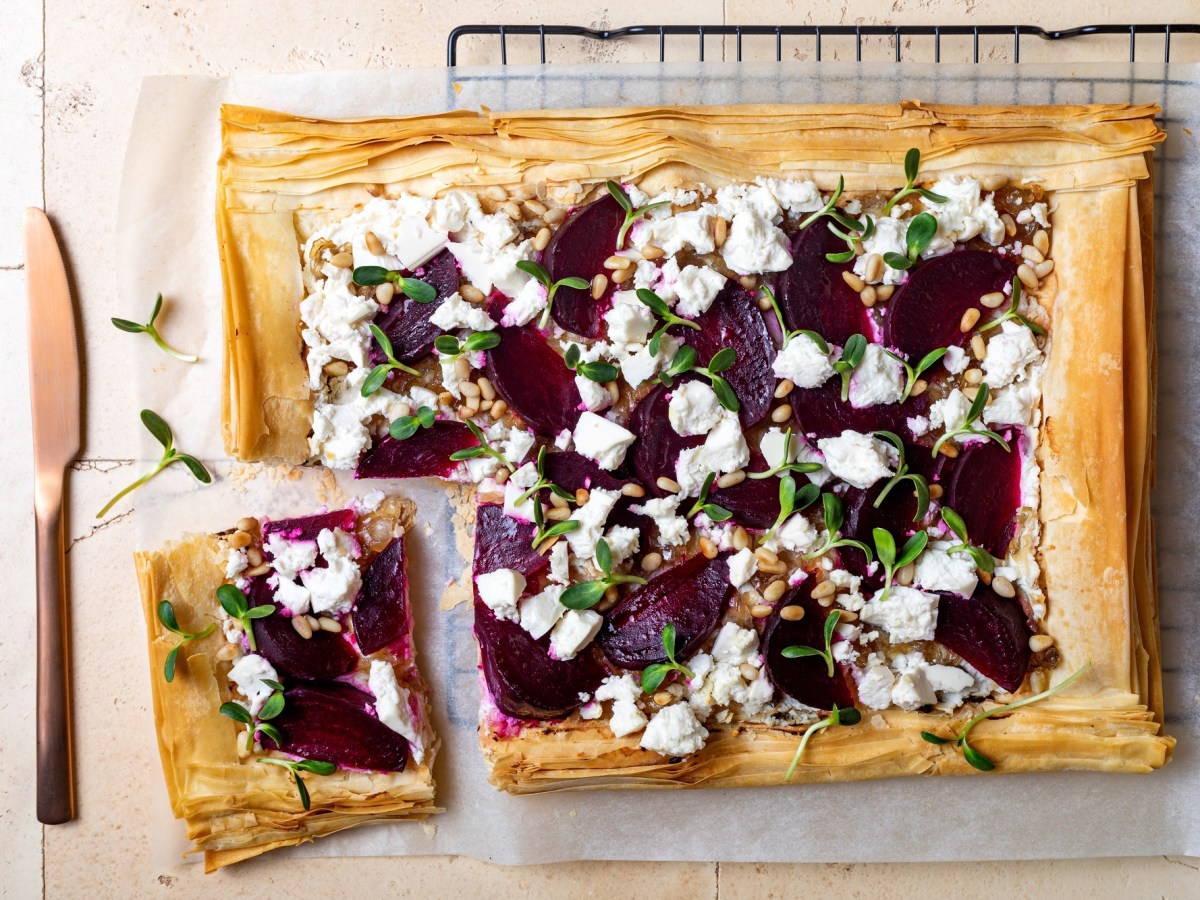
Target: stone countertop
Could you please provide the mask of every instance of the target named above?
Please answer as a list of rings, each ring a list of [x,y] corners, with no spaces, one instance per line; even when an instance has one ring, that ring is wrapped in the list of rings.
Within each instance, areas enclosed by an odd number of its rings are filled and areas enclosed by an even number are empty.
[[[1081,0],[1050,20],[1033,0],[811,0],[663,0],[648,17],[643,6],[608,0],[546,0],[538,7],[492,0],[450,3],[295,0],[150,0],[83,3],[69,0],[5,0],[5,36],[0,53],[0,108],[6,115],[0,163],[0,290],[16,340],[15,388],[4,403],[0,494],[9,498],[0,521],[0,570],[9,573],[9,612],[0,636],[0,834],[0,897],[204,896],[218,890],[223,897],[279,895],[300,883],[312,894],[336,895],[351,877],[364,895],[436,897],[475,889],[484,896],[579,896],[616,881],[625,897],[775,897],[803,891],[825,897],[944,894],[949,883],[960,898],[1034,894],[1063,897],[1193,896],[1200,892],[1200,861],[1169,857],[1008,863],[856,865],[852,864],[580,863],[504,869],[466,858],[256,860],[206,878],[198,865],[154,866],[150,805],[161,797],[159,760],[149,739],[143,634],[107,608],[137,602],[130,552],[135,534],[128,506],[96,524],[93,511],[132,476],[139,434],[127,392],[115,389],[109,373],[125,371],[126,339],[107,324],[109,316],[135,313],[149,299],[120,297],[114,287],[116,207],[125,146],[142,75],[217,74],[443,64],[448,30],[466,22],[567,22],[602,27],[653,20],[669,23],[1034,23],[1053,27],[1121,21],[1134,7],[1101,0]],[[68,562],[74,615],[76,742],[79,818],[69,825],[43,828],[34,819],[33,527],[20,210],[27,205],[45,206],[58,226],[82,315],[86,418],[83,456],[71,472]],[[1125,37],[1046,46],[1023,42],[1023,61],[1124,58]],[[572,48],[588,62],[657,58],[657,38],[621,44],[550,42],[551,60]],[[1161,0],[1152,12],[1155,21],[1194,21],[1197,6],[1189,0]],[[491,61],[482,38],[461,44],[462,64]],[[1172,60],[1200,60],[1200,40],[1178,38]],[[535,42],[510,41],[510,62],[536,62]],[[746,40],[746,58],[773,57],[773,39]],[[692,39],[669,42],[668,58],[695,58]],[[707,58],[732,57],[732,41],[713,38]],[[853,42],[825,43],[825,58],[853,55]],[[986,59],[1006,63],[1009,49],[984,46]],[[970,52],[944,40],[943,60]],[[812,48],[795,45],[784,53],[808,59]],[[1146,54],[1159,54],[1161,43],[1147,38]],[[933,51],[906,43],[905,55]]]

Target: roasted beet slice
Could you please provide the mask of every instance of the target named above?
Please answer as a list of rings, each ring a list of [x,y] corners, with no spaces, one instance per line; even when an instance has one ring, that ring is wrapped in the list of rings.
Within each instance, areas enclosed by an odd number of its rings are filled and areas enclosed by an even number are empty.
[[[748,528],[767,529],[774,523],[780,512],[778,479],[773,477],[764,479],[746,479],[733,487],[713,490],[710,495],[710,500],[730,511],[735,521]],[[764,472],[769,468],[764,457],[756,450],[752,450],[751,465],[747,468],[752,472]],[[806,479],[800,478],[797,484],[803,484]]]
[[[979,308],[979,297],[1003,289],[1015,277],[1017,265],[1013,260],[984,250],[963,250],[920,263],[906,283],[899,288],[889,303],[884,323],[884,344],[903,351],[914,363],[933,349],[953,345],[966,346],[972,334],[961,332],[960,323],[967,308]]]
[[[573,494],[581,488],[589,490],[596,488],[607,490],[620,490],[625,485],[631,483],[631,479],[619,478],[601,468],[593,461],[573,451],[566,451],[547,454],[544,465],[544,472],[547,479]],[[651,520],[644,516],[630,512],[629,507],[642,501],[636,498],[621,496],[607,521],[608,526],[623,525],[640,529],[647,527]]]
[[[299,684],[286,690],[284,709],[272,722],[282,733],[281,751],[302,758],[330,762],[345,768],[374,771],[403,771],[408,758],[408,741],[376,718],[371,695],[341,682]],[[264,746],[273,747],[274,743],[264,736]]]
[[[1025,613],[1018,600],[1001,597],[981,581],[971,599],[939,592],[938,612],[935,639],[1008,692],[1016,691],[1024,681],[1031,655],[1029,643],[1032,632]]]
[[[406,632],[408,607],[406,561],[402,539],[396,538],[363,570],[362,588],[353,608],[352,617],[355,635],[362,655],[369,655],[401,639]]]
[[[596,274],[606,273],[603,262],[615,252],[617,235],[624,221],[625,213],[613,197],[606,193],[603,197],[575,211],[554,234],[544,253],[543,263],[553,281],[576,276],[590,282]],[[563,286],[556,292],[552,312],[553,319],[565,330],[589,338],[599,338],[602,328],[602,316],[609,304],[610,287],[599,301],[593,299],[589,290],[581,290]]]
[[[1002,430],[1012,450],[1008,451],[994,441],[973,442],[962,448],[957,459],[941,474],[944,490],[943,503],[958,512],[966,524],[972,543],[983,547],[997,557],[1005,557],[1016,530],[1015,514],[1021,503],[1021,457],[1018,447],[1020,432],[1015,429]]]
[[[276,610],[274,614],[252,621],[258,651],[279,673],[304,680],[332,679],[342,675],[354,668],[359,657],[341,632],[314,631],[310,639],[303,639],[293,627],[290,618],[284,615],[282,606],[274,602],[272,590],[267,583],[267,578],[263,576],[253,580],[248,596],[250,606],[273,605]]]
[[[565,429],[572,431],[580,415],[582,400],[574,379],[574,374],[531,323],[527,326],[499,328],[501,343],[487,353],[486,373],[496,390],[512,410],[537,434],[552,438]]]
[[[736,349],[737,358],[733,366],[723,373],[740,401],[739,419],[745,429],[761,421],[771,407],[775,380],[771,366],[776,352],[770,333],[752,294],[732,279],[720,292],[708,311],[694,321],[701,327],[699,331],[677,325],[672,331],[697,350],[697,363],[704,366],[720,350],[727,347]]]
[[[569,661],[557,660],[549,654],[549,637],[536,640],[517,623],[497,618],[485,604],[475,599],[475,633],[480,645],[482,666],[487,686],[498,709],[507,716],[523,719],[549,719],[562,717],[581,705],[580,695],[595,692],[605,674],[591,656],[584,653]]]
[[[669,390],[661,385],[655,387],[636,404],[630,415],[627,427],[637,437],[627,456],[627,463],[645,489],[654,496],[662,496],[664,492],[656,485],[659,477],[675,478],[677,458],[683,450],[700,446],[705,441],[703,436],[682,437],[670,426],[668,417]]]
[[[391,340],[395,357],[404,363],[423,357],[431,351],[435,340],[443,331],[429,320],[442,302],[459,289],[459,276],[456,259],[446,249],[416,273],[417,277],[433,286],[437,293],[437,299],[429,303],[419,303],[397,291],[393,301],[376,314],[374,322]],[[371,364],[381,364],[386,358],[378,346],[372,345]]]
[[[616,665],[629,669],[642,669],[651,664],[667,660],[661,639],[663,628],[669,623],[674,625],[676,634],[675,659],[682,661],[698,649],[718,625],[736,592],[729,582],[729,565],[722,555],[710,561],[700,554],[668,569],[628,595],[610,611],[598,640],[608,659]]]
[[[474,543],[473,574],[479,576],[505,567],[520,572],[527,578],[547,568],[549,564],[548,557],[535,552],[531,545],[535,533],[534,526],[517,520],[505,515],[502,506],[495,504],[482,504],[477,507]]]
[[[266,522],[262,527],[264,539],[273,534],[277,534],[291,541],[315,541],[322,530],[339,528],[348,533],[353,533],[355,525],[355,513],[350,508],[307,516],[281,519]]]
[[[853,263],[835,264],[826,260],[826,254],[844,251],[847,245],[829,231],[825,220],[818,221],[794,237],[792,245],[793,264],[780,278],[778,285],[778,303],[789,331],[800,329],[812,330],[822,335],[828,342],[843,345],[852,334],[870,335],[868,315],[859,295],[843,279],[844,272],[853,270]]]
[[[790,396],[792,408],[801,433],[817,439],[839,435],[846,429],[866,433],[879,430],[893,431],[907,441],[912,441],[914,437],[906,422],[909,418],[927,415],[931,403],[926,393],[911,398],[902,404],[883,404],[857,409],[848,401],[841,400],[841,378],[833,378],[818,388],[794,390]]]
[[[355,473],[356,478],[389,478],[448,477],[460,465],[449,458],[454,452],[478,445],[478,441],[466,426],[460,422],[438,421],[429,428],[419,428],[415,434],[404,440],[398,440],[388,435],[378,440],[362,455]]]
[[[811,577],[781,601],[771,615],[763,632],[761,642],[768,676],[778,689],[800,702],[818,709],[829,710],[835,703],[840,709],[854,706],[855,697],[849,676],[842,665],[835,665],[834,676],[830,679],[825,661],[819,657],[786,658],[782,654],[783,649],[792,646],[805,646],[824,649],[823,629],[826,616],[830,613],[811,598],[811,591],[816,582]],[[781,618],[782,608],[791,605],[800,605],[806,613],[798,622]]]

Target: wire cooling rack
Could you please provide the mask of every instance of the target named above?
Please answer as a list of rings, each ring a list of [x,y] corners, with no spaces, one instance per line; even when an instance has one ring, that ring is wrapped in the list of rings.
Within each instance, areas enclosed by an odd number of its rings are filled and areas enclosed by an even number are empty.
[[[935,64],[942,62],[942,37],[971,38],[973,63],[981,62],[981,37],[994,47],[999,42],[1006,46],[1011,41],[1011,62],[1019,65],[1022,37],[1051,42],[1099,36],[1128,36],[1128,61],[1136,61],[1140,36],[1144,49],[1152,44],[1162,48],[1153,54],[1170,63],[1172,38],[1181,34],[1200,34],[1200,24],[1108,24],[1053,30],[1027,25],[838,25],[824,26],[796,25],[637,25],[612,30],[563,25],[465,25],[454,28],[447,39],[447,65],[457,66],[460,39],[481,35],[498,39],[501,66],[508,64],[509,38],[536,37],[540,63],[547,64],[547,38],[561,37],[610,42],[645,37],[658,38],[658,61],[665,61],[669,38],[674,45],[686,38],[695,38],[699,61],[705,61],[707,37],[735,37],[736,61],[742,62],[744,39],[774,38],[775,61],[783,61],[784,39],[810,39],[816,61],[821,61],[824,39],[854,38],[855,61],[886,61],[863,56],[864,39],[885,39],[896,63],[903,61],[902,38],[932,38]]]

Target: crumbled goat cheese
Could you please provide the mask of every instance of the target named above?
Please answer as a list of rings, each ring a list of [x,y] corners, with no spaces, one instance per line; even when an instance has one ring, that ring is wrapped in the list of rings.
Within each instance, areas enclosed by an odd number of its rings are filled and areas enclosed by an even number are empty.
[[[567,586],[570,580],[569,545],[564,540],[555,543],[550,552],[550,571],[549,580],[554,583]]]
[[[705,204],[704,208],[727,220],[732,220],[740,213],[749,212],[770,223],[777,224],[782,221],[783,213],[779,203],[771,190],[762,184],[732,183],[718,189],[713,200]]]
[[[506,425],[504,421],[498,421],[484,429],[484,433],[491,445],[507,460],[515,465],[521,465],[537,440],[532,433],[519,427]],[[470,480],[477,483],[495,474],[502,464],[489,454],[466,460],[463,464]]]
[[[676,703],[660,709],[649,722],[641,738],[640,746],[644,749],[656,752],[671,757],[680,757],[689,755],[702,749],[709,733],[696,717],[690,706],[682,703]]]
[[[537,482],[538,476],[536,466],[532,463],[527,463],[516,470],[504,484],[504,515],[525,522],[534,522],[534,499],[531,495],[518,504],[517,500]]]
[[[539,593],[523,599],[519,601],[519,625],[535,639],[539,639],[552,630],[568,609],[559,601],[565,589],[563,585],[552,584]]]
[[[1024,379],[1026,368],[1040,357],[1040,351],[1035,343],[1032,331],[1023,325],[1009,320],[1001,324],[1001,333],[993,336],[987,345],[987,354],[982,364],[986,381],[990,388],[1003,388],[1014,382]]]
[[[535,253],[533,238],[518,242],[520,233],[510,218],[502,212],[484,216],[477,208],[469,211],[467,224],[455,234],[455,241],[447,246],[458,261],[467,280],[486,295],[494,288],[509,297],[516,297],[531,278],[516,267],[517,261],[532,259]]]
[[[317,542],[310,540],[289,541],[277,532],[272,532],[264,542],[263,548],[268,556],[272,569],[284,580],[294,580],[301,571],[311,568],[316,562],[318,550]]]
[[[992,425],[1021,425],[1026,426],[1036,424],[1038,405],[1040,398],[1040,378],[1032,373],[1027,380],[998,390],[985,408],[982,416],[984,423]]]
[[[541,314],[546,308],[548,301],[548,292],[545,286],[531,278],[518,292],[516,296],[504,309],[501,324],[507,327],[518,326],[523,326]]]
[[[794,462],[797,458],[799,438],[794,435],[789,435],[782,429],[773,426],[761,437],[759,449],[765,460],[769,469],[788,463]]]
[[[653,498],[640,505],[630,506],[632,512],[652,518],[657,528],[659,542],[669,547],[685,543],[689,537],[689,531],[687,519],[675,513],[683,498],[679,495],[671,495],[660,498]]]
[[[879,662],[874,662],[865,669],[855,673],[859,699],[866,707],[873,709],[886,709],[891,705],[892,697],[892,689],[895,677],[890,668]]]
[[[228,674],[229,682],[234,684],[246,699],[248,708],[252,716],[256,717],[273,691],[266,681],[278,681],[279,676],[273,666],[262,656],[251,653],[243,656],[234,663]]]
[[[784,208],[790,216],[799,217],[806,213],[821,209],[826,204],[815,182],[759,177],[754,180],[771,192],[780,207]]]
[[[607,326],[607,337],[609,341],[624,344],[644,344],[656,325],[656,319],[650,309],[636,299],[636,295],[631,292],[618,292],[614,297],[613,306],[603,315]],[[632,302],[628,299],[630,295],[634,296]]]
[[[907,256],[906,238],[908,223],[895,215],[897,211],[893,209],[893,215],[875,219],[875,232],[861,243],[864,253],[857,257],[854,266],[854,272],[861,277],[865,277],[868,257],[874,253],[882,257],[889,253],[895,253],[901,256]],[[889,285],[900,284],[906,278],[906,272],[885,264],[882,268],[881,283]]]
[[[734,587],[739,589],[749,581],[758,570],[758,560],[753,551],[747,547],[732,555],[728,560],[729,570],[729,581]]]
[[[556,659],[567,661],[574,658],[580,650],[588,645],[598,633],[604,621],[604,617],[591,610],[580,610],[568,609],[553,628],[550,637],[551,649]]]
[[[614,736],[618,738],[641,731],[648,721],[637,705],[637,700],[642,693],[640,685],[631,674],[618,675],[607,676],[595,693],[595,700],[600,701],[608,700],[612,702],[609,726]]]
[[[676,464],[676,481],[680,484],[683,496],[695,496],[699,494],[705,480],[710,473],[724,474],[744,468],[750,462],[750,451],[742,433],[737,413],[722,409],[721,418],[708,434],[702,446],[681,451]]]
[[[849,391],[849,399],[853,407],[862,408],[877,405],[898,403],[902,397],[905,381],[903,368],[899,361],[888,355],[883,346],[872,343],[867,346],[861,361],[852,373]]]
[[[246,551],[242,549],[229,548],[227,558],[225,574],[226,579],[236,579],[248,566],[248,557]]]
[[[956,375],[960,374],[968,367],[969,360],[963,348],[956,345],[951,345],[946,348],[946,352],[942,360],[943,364],[949,373]]]
[[[840,436],[820,439],[817,445],[824,456],[825,464],[833,476],[857,488],[867,489],[880,479],[892,476],[898,461],[898,454],[894,446],[878,438],[846,429]]]
[[[286,608],[294,616],[308,613],[311,607],[311,593],[309,589],[293,581],[276,576],[276,583],[273,595],[274,600]]]
[[[660,247],[668,258],[678,253],[688,245],[698,254],[705,254],[713,252],[715,248],[711,227],[712,213],[706,210],[685,211],[662,219],[650,219],[644,227],[635,231],[634,242],[639,248],[649,244]]]
[[[620,496],[620,491],[595,488],[590,491],[588,502],[576,509],[570,516],[570,520],[581,522],[576,530],[565,533],[565,538],[570,547],[570,551],[579,559],[591,559],[594,555],[597,541],[602,537],[605,523]]]
[[[899,585],[893,585],[888,596],[880,601],[881,589],[863,606],[860,617],[864,622],[885,628],[894,643],[934,640],[937,619],[938,595]]]
[[[324,568],[312,568],[300,574],[301,580],[310,593],[311,609],[316,613],[331,612],[337,614],[344,614],[349,612],[361,586],[361,573],[356,560],[359,555],[359,550],[356,540],[340,529],[324,529],[318,534],[317,543],[321,556],[327,564]]]
[[[994,205],[993,195],[982,197],[979,181],[969,177],[949,176],[936,182],[931,191],[947,198],[944,203],[928,200],[924,201],[925,208],[938,222],[937,234],[922,253],[922,258],[930,258],[950,252],[956,243],[980,237],[990,245],[997,246],[1002,243],[1006,235],[1005,227]]]
[[[413,270],[425,263],[446,246],[448,236],[446,230],[431,226],[426,220],[434,205],[429,199],[403,194],[397,199],[375,198],[341,221],[318,232],[317,236],[326,237],[336,245],[350,243],[355,266],[379,265],[389,269]],[[370,251],[366,243],[366,232],[373,232],[385,251],[381,256]]]
[[[931,406],[929,414],[929,425],[934,428],[943,428],[947,431],[953,431],[963,427],[970,410],[972,402],[961,389],[955,388],[945,397],[937,401]]]
[[[833,569],[828,574],[828,579],[843,592],[836,595],[835,600],[844,608],[854,612],[860,611],[866,602],[861,593],[862,578],[842,569]]]
[[[413,720],[410,691],[399,686],[392,665],[384,660],[371,660],[368,686],[375,698],[374,705],[379,721],[408,740],[414,762],[421,765],[425,756],[425,742]]]
[[[640,539],[638,530],[629,526],[615,525],[608,529],[604,538],[610,547],[611,563],[614,569],[632,557],[638,551]]]
[[[466,302],[457,292],[444,299],[428,320],[437,327],[449,332],[461,328],[470,329],[474,331],[487,331],[495,329],[496,325],[484,309]]]
[[[573,432],[573,438],[576,450],[581,454],[596,462],[601,468],[611,471],[619,466],[624,459],[626,451],[636,438],[634,434],[613,421],[586,410],[580,417]]]
[[[713,269],[703,266],[688,265],[680,270],[674,284],[676,299],[675,313],[685,318],[694,319],[707,311],[727,281],[726,277]]]
[[[658,355],[651,355],[648,345],[641,346],[627,345],[618,361],[622,376],[631,388],[636,388],[669,365],[682,343],[680,339],[666,334],[662,339]]]
[[[951,554],[945,551],[953,545],[948,542],[938,541],[930,544],[917,560],[913,583],[927,591],[946,591],[968,598],[972,596],[978,583],[978,578],[974,561],[966,552],[958,551]]]
[[[819,536],[814,526],[804,515],[797,513],[788,518],[762,546],[774,551],[784,549],[801,553],[807,552],[815,547]]]
[[[519,622],[518,602],[526,586],[526,579],[521,573],[511,569],[504,568],[476,576],[475,583],[479,598],[501,619]]]
[[[736,213],[729,227],[727,238],[720,252],[729,268],[740,275],[783,271],[791,267],[792,261],[788,239],[781,230],[751,210]]]
[[[613,401],[609,392],[603,385],[583,376],[575,376],[575,383],[581,397],[585,411],[597,413],[609,407]]]
[[[814,340],[805,335],[795,335],[776,356],[772,363],[772,369],[777,378],[791,380],[798,388],[814,388],[819,386],[835,374],[830,360],[831,354],[822,352]]]
[[[671,425],[678,434],[685,436],[703,435],[708,433],[722,417],[722,408],[716,394],[708,384],[700,381],[690,381],[679,385],[673,391],[669,402],[668,417]]]

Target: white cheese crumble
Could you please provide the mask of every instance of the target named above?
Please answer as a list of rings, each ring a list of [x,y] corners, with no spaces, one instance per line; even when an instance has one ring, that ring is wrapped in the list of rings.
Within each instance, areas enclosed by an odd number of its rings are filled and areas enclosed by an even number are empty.
[[[685,544],[689,537],[689,529],[687,519],[675,513],[683,498],[679,495],[669,495],[664,497],[651,499],[640,505],[630,506],[631,511],[652,518],[657,526],[659,542],[669,547]]]
[[[1040,357],[1040,351],[1037,346],[1032,332],[1025,326],[1011,320],[1001,324],[1001,333],[993,336],[987,344],[987,354],[982,364],[986,381],[990,388],[1002,388],[1025,377],[1026,368]]]
[[[522,326],[533,320],[546,309],[548,302],[548,292],[545,286],[531,278],[519,291],[509,304],[504,308],[501,322],[505,327],[516,326]]]
[[[938,541],[930,544],[917,560],[913,583],[928,591],[946,591],[968,598],[972,596],[978,583],[978,578],[975,563],[967,553],[962,551],[947,553],[947,549],[954,545],[944,541]]]
[[[905,381],[903,368],[899,361],[888,355],[883,346],[872,343],[867,346],[861,361],[852,373],[849,390],[849,399],[853,407],[862,408],[877,405],[898,403],[902,397]]]
[[[676,464],[676,480],[681,487],[683,496],[695,496],[699,494],[705,480],[710,473],[728,473],[744,468],[750,461],[749,448],[743,436],[737,414],[722,408],[720,419],[708,434],[702,446],[681,451]]]
[[[782,429],[772,426],[760,439],[759,449],[765,460],[769,469],[795,461],[798,454],[798,437],[794,435],[789,435]]]
[[[734,587],[739,589],[749,581],[758,570],[758,559],[750,548],[746,547],[731,556],[728,561],[729,571],[729,581]]]
[[[604,622],[603,616],[591,610],[581,610],[567,609],[552,630],[550,636],[551,649],[555,658],[566,661],[572,659],[595,638]]]
[[[761,177],[755,178],[755,183],[763,186],[773,195],[779,206],[785,209],[789,215],[796,217],[821,209],[825,202],[816,184],[808,180],[803,181]]]
[[[688,265],[680,270],[674,285],[676,300],[675,313],[685,318],[694,319],[707,311],[727,281],[726,277],[715,270],[705,266]]]
[[[568,609],[559,601],[565,589],[563,585],[551,584],[543,591],[521,600],[519,604],[519,624],[535,639],[539,639],[552,630]],[[561,542],[555,546],[567,546]]]
[[[934,428],[943,428],[947,431],[952,431],[963,427],[970,410],[972,402],[961,389],[954,388],[949,395],[937,401],[931,406],[928,419],[930,426]]]
[[[832,353],[824,353],[811,338],[805,335],[795,335],[778,353],[772,363],[772,369],[777,378],[791,380],[799,388],[814,388],[819,386],[835,374],[831,362]]]
[[[457,292],[448,297],[441,303],[430,317],[430,322],[447,332],[462,328],[477,331],[491,331],[497,326],[484,309],[466,302]]]
[[[371,692],[375,697],[374,705],[379,721],[406,739],[410,745],[413,761],[419,765],[423,762],[425,754],[425,742],[413,720],[410,704],[411,700],[410,691],[399,686],[392,665],[388,662],[376,659],[371,661],[368,685]]]
[[[784,549],[800,553],[807,552],[815,547],[819,536],[815,527],[803,514],[797,513],[788,518],[762,546],[774,551]]]
[[[722,417],[722,407],[713,389],[706,383],[699,381],[690,381],[679,385],[672,393],[669,403],[668,418],[673,429],[679,434],[684,436],[705,435],[712,429]]]
[[[957,375],[962,373],[968,366],[969,360],[963,348],[956,345],[951,345],[946,348],[946,352],[942,360],[943,364],[949,373]]]
[[[293,581],[277,576],[272,597],[294,616],[308,613],[311,607],[311,594],[308,588]]]
[[[602,468],[610,471],[618,467],[624,459],[626,451],[636,438],[632,432],[612,421],[589,411],[584,411],[580,417],[573,432],[574,446],[579,453],[593,460]]]
[[[866,273],[867,258],[872,254],[877,254],[882,257],[891,252],[904,257],[908,252],[905,241],[908,223],[897,216],[897,210],[893,210],[893,215],[885,217],[880,217],[875,220],[875,232],[862,242],[863,254],[857,257],[854,266],[854,272],[865,279]],[[882,268],[881,283],[889,285],[901,284],[906,277],[906,272],[885,264]]]
[[[702,749],[709,733],[697,718],[689,705],[681,703],[675,703],[659,710],[650,721],[641,737],[640,746],[644,749],[656,752],[671,757],[680,757],[687,756]]]
[[[729,227],[727,238],[721,250],[723,258],[730,269],[740,275],[785,271],[791,266],[792,260],[788,239],[784,233],[770,222],[751,210],[747,209],[735,215]]]
[[[606,677],[595,693],[595,700],[600,701],[608,700],[612,702],[609,726],[614,736],[618,738],[641,731],[649,721],[637,705],[637,700],[642,693],[640,685],[631,674],[627,673],[619,676],[613,675]]]
[[[993,196],[981,197],[980,184],[973,178],[952,175],[938,180],[930,190],[947,198],[945,203],[925,199],[924,204],[926,209],[938,222],[937,234],[921,255],[926,259],[953,251],[956,242],[968,241],[980,235],[991,246],[998,246],[1005,238],[1005,227],[995,208]]]
[[[609,407],[613,401],[609,392],[602,384],[580,375],[574,378],[576,387],[580,394],[585,410],[589,412],[597,413]]]
[[[526,587],[526,580],[523,574],[512,569],[502,568],[495,571],[475,576],[475,583],[480,598],[499,618],[515,622],[519,621],[518,602]]]
[[[246,551],[242,549],[229,548],[227,557],[225,573],[225,578],[230,580],[238,577],[248,566],[248,557]]]
[[[234,684],[246,699],[248,708],[252,716],[256,717],[274,690],[265,681],[278,681],[278,676],[273,666],[262,656],[251,653],[243,656],[234,663],[228,674],[229,681]]]
[[[588,559],[594,556],[597,541],[602,537],[606,520],[621,495],[619,491],[595,488],[590,491],[588,502],[574,510],[569,520],[580,522],[580,527],[563,535],[570,546],[570,552],[580,559]]]
[[[638,530],[629,526],[615,525],[608,529],[604,537],[610,549],[612,567],[615,569],[628,560],[632,558],[639,548],[640,538]]]
[[[892,476],[898,461],[897,449],[889,443],[878,438],[850,430],[844,430],[840,436],[820,439],[817,445],[824,456],[825,464],[833,476],[857,488],[867,489],[880,479]]]
[[[656,323],[656,319],[650,309],[637,300],[635,292],[620,291],[613,295],[613,306],[603,315],[607,326],[607,336],[609,341],[622,344],[641,344],[646,342]]]
[[[316,613],[344,614],[349,612],[361,586],[361,574],[356,560],[360,553],[358,545],[354,538],[339,528],[334,530],[324,529],[318,534],[317,543],[321,556],[327,564],[324,568],[313,568],[300,573],[301,580],[310,593],[311,609]]]
[[[555,543],[550,552],[550,572],[549,579],[552,583],[567,586],[570,579],[569,546],[564,540]]]
[[[937,618],[938,596],[915,589],[893,584],[887,597],[881,600],[882,589],[863,606],[860,615],[861,620],[885,629],[893,642],[900,643],[911,641],[928,641],[934,639]]]
[[[505,515],[518,521],[529,522],[534,521],[534,498],[531,496],[518,503],[518,499],[537,483],[538,475],[536,466],[532,463],[527,463],[516,470],[504,484],[504,503],[503,510]]]

